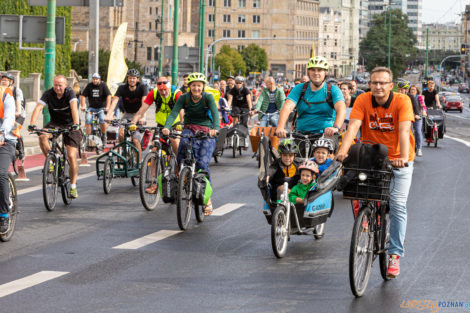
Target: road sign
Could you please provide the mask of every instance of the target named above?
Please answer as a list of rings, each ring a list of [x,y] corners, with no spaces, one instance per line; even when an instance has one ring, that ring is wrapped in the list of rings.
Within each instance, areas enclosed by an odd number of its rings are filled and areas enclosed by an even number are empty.
[[[22,39],[23,43],[44,43],[46,32],[46,25],[47,17],[43,16],[28,16],[23,16],[22,33]],[[20,15],[0,15],[0,42],[19,42],[19,27]],[[56,17],[56,44],[64,44],[65,34],[65,17]]]
[[[89,0],[56,0],[56,6],[89,6]],[[124,0],[100,0],[100,6],[105,7],[122,7],[124,3]],[[47,6],[47,4],[48,0],[28,0],[28,4],[31,6]]]

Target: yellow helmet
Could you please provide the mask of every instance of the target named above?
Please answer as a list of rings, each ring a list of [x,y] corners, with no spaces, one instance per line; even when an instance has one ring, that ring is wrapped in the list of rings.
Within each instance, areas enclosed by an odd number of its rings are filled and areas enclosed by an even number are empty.
[[[320,56],[316,56],[309,59],[307,66],[307,69],[314,68],[318,68],[323,69],[327,71],[329,70],[329,64],[326,58]]]
[[[191,73],[188,77],[187,82],[188,87],[192,82],[200,81],[198,82],[204,82],[202,83],[207,84],[206,78],[204,74],[196,72],[195,73]]]

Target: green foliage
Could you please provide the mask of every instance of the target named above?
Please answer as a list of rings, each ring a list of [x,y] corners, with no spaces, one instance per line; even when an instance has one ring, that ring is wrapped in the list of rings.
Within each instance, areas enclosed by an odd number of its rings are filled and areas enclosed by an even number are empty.
[[[417,40],[411,28],[408,27],[408,17],[399,10],[392,10],[391,15],[391,62],[390,67],[395,77],[398,77],[406,68],[408,62],[414,59],[417,52],[415,45]],[[387,66],[388,60],[388,38],[389,34],[388,27],[389,19],[388,10],[379,15],[376,15],[366,36],[360,44],[360,55],[364,58],[368,72],[377,66]]]
[[[244,48],[241,54],[246,65],[247,71],[245,74],[247,74],[250,72],[261,72],[267,70],[268,66],[268,59],[267,54],[265,50],[259,46],[255,44],[251,44]]]
[[[19,50],[19,46],[17,42],[9,43],[3,41],[0,45],[0,70],[20,70],[23,77],[27,76],[31,73],[44,73],[44,51],[37,51]],[[65,43],[62,45],[56,45],[56,62],[55,69],[57,74],[64,74],[68,75],[70,68],[71,34],[71,25],[72,7],[56,7],[56,16],[65,17]],[[23,15],[36,15],[47,16],[47,8],[36,6],[33,7],[28,5],[28,0],[0,0],[0,14]],[[23,46],[40,47],[44,47],[44,44],[26,44]]]
[[[215,57],[215,66],[216,68],[220,67],[220,72],[221,79],[226,79],[230,75],[237,75],[238,73],[245,74],[246,72],[246,65],[241,54],[235,49],[231,48],[227,45],[223,45],[220,51]]]

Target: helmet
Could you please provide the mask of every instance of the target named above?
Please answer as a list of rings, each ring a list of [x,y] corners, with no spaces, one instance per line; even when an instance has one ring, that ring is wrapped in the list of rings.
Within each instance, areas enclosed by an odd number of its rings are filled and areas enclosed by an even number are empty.
[[[335,148],[335,145],[332,139],[322,137],[314,141],[313,145],[313,149],[314,151],[318,148],[325,148],[330,152],[328,153],[333,153]]]
[[[410,82],[405,80],[399,80],[397,84],[398,88],[403,89],[409,89],[410,87]]]
[[[188,86],[193,82],[199,81],[200,82],[204,82],[202,83],[207,84],[206,78],[204,74],[196,72],[189,74],[187,81]]]
[[[137,77],[138,78],[140,77],[140,73],[137,69],[133,68],[134,69],[129,69],[127,73],[127,76]]]
[[[236,83],[237,81],[240,82],[244,82],[245,78],[244,80],[244,77],[240,76],[236,76],[235,79]]]
[[[309,160],[305,161],[298,167],[299,172],[304,169],[305,170],[309,170],[314,173],[317,174],[319,173],[318,165],[313,161]]]
[[[291,139],[286,139],[279,143],[278,150],[279,154],[285,154],[289,153],[298,154],[299,152],[299,150],[297,144]]]
[[[318,68],[323,69],[327,71],[329,70],[329,64],[326,58],[320,56],[316,56],[309,59],[307,66],[307,69],[314,68]]]
[[[13,75],[7,72],[5,72],[1,74],[2,79],[4,77],[5,77],[11,80],[12,80],[13,84],[15,79]]]

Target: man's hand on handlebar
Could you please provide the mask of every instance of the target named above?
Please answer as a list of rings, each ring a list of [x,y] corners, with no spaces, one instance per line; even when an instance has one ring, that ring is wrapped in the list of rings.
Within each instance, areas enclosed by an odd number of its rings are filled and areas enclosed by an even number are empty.
[[[276,136],[278,136],[280,138],[286,138],[287,136],[287,131],[283,128],[277,127],[276,131],[275,132]]]
[[[214,129],[210,129],[209,132],[209,136],[212,137],[216,137],[218,132],[218,131]]]
[[[400,158],[392,160],[392,163],[393,167],[398,168],[402,168],[407,166],[408,164],[408,159],[403,158]]]
[[[326,129],[325,127],[324,133],[327,137],[331,137],[332,136],[339,131],[338,130],[336,127],[327,127]]]
[[[35,131],[37,128],[37,126],[35,125],[29,125],[28,127],[28,131],[31,132]]]
[[[169,136],[170,134],[170,130],[167,128],[163,128],[162,130],[162,134],[165,136]]]

